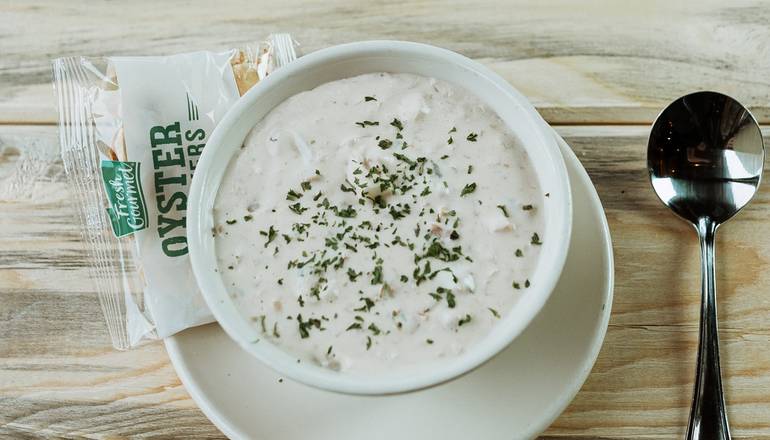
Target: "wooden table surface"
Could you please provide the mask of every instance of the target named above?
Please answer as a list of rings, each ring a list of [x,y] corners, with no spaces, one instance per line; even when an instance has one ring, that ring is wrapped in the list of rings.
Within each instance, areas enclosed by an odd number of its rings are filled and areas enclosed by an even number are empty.
[[[644,161],[649,123],[663,105],[686,92],[707,88],[726,92],[751,106],[761,123],[770,123],[770,5],[755,1],[641,2],[572,2],[484,0],[479,2],[398,0],[365,6],[351,0],[283,1],[221,0],[194,7],[183,1],[155,2],[0,2],[0,437],[74,437],[175,436],[187,438],[218,438],[222,436],[195,405],[181,385],[159,341],[125,352],[113,352],[88,271],[71,199],[60,172],[49,59],[61,55],[161,54],[198,49],[224,49],[260,38],[273,31],[291,31],[307,52],[338,43],[367,39],[399,39],[425,42],[453,49],[491,67],[523,92],[573,148],[594,181],[605,207],[613,237],[616,268],[615,300],[605,344],[590,377],[568,409],[545,434],[543,438],[681,438],[686,424],[694,371],[699,299],[699,256],[694,232],[661,206],[648,187]],[[766,183],[747,210],[719,231],[718,280],[723,370],[729,417],[736,438],[770,438],[770,233],[770,189]]]

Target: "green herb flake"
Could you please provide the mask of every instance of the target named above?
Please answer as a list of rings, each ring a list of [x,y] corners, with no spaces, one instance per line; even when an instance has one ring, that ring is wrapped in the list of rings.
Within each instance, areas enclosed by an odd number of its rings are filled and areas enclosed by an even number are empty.
[[[375,267],[372,272],[372,276],[371,283],[372,285],[381,284],[383,283],[383,268],[382,270],[381,260],[377,260],[381,263],[378,263]]]
[[[525,288],[529,288],[530,286],[531,285],[529,280],[527,279],[526,278],[524,286]]]
[[[277,232],[271,224],[268,231],[259,231],[259,234],[266,237],[268,239],[267,240],[264,244],[265,249],[276,237],[277,236]]]
[[[523,251],[520,249],[516,249],[515,254],[516,257],[523,257]]]
[[[363,128],[367,126],[378,126],[379,124],[380,123],[376,121],[372,121],[364,120],[366,121],[357,122],[354,124]]]
[[[466,140],[470,141],[471,142],[476,142],[478,137],[477,133],[473,133],[473,132],[467,135]]]
[[[247,222],[252,220],[253,218],[253,216],[251,215],[245,215],[243,218],[244,221]]]
[[[260,326],[262,333],[266,333],[266,327],[265,323],[266,317],[265,315],[260,315],[259,318]]]
[[[435,342],[431,339],[426,339],[426,343],[428,344],[432,344]]]
[[[372,332],[375,336],[380,334],[381,332],[381,330],[373,323],[372,323],[368,326],[368,330],[372,331]]]
[[[399,119],[395,118],[394,119],[390,124],[392,126],[396,128],[400,131],[403,130],[403,125],[401,121]]]
[[[455,308],[456,304],[456,300],[455,296],[451,291],[447,291],[446,294],[447,304],[449,308]]]
[[[312,188],[311,183],[308,181],[304,181],[300,184],[303,191],[310,191]]]
[[[471,322],[472,318],[469,314],[466,314],[465,317],[464,317],[458,321],[458,326],[462,326]]]
[[[531,238],[531,244],[534,245],[542,245],[542,241],[541,241],[539,236],[537,233],[533,233],[532,237]]]
[[[301,338],[305,339],[309,337],[309,331],[314,327],[321,330],[321,320],[313,318],[309,318],[307,321],[303,321],[301,314],[298,314],[296,318],[298,323],[298,327],[300,334]]]
[[[368,312],[373,308],[375,304],[374,301],[369,298],[364,297],[359,300],[364,301],[364,305],[358,308],[354,309],[354,311],[364,312]]]
[[[453,141],[453,137],[450,136],[447,141],[448,146],[449,145],[453,144],[454,140]]]
[[[337,210],[336,214],[340,217],[347,218],[351,218],[356,217],[357,213],[355,209],[351,206],[348,206],[348,207],[342,210]]]
[[[372,344],[372,340],[370,336],[367,336],[366,350],[369,350],[371,348]]]
[[[456,127],[452,127],[449,131],[448,133],[451,133],[449,134],[453,133],[457,131]]]
[[[289,209],[299,215],[300,215],[308,209],[301,206],[299,202],[289,206]]]
[[[286,200],[291,201],[295,201],[302,197],[302,194],[296,192],[292,189],[293,190],[289,190],[286,197]]]
[[[497,310],[496,310],[493,308],[488,308],[488,309],[492,314],[494,317],[499,319],[501,317]]]
[[[515,289],[520,289],[520,285],[519,283],[514,281],[512,284],[512,287]]]
[[[366,101],[364,102],[377,101],[377,99],[375,97],[371,96],[365,96],[364,100]]]
[[[383,150],[388,149],[392,146],[393,142],[391,140],[387,139],[383,139],[378,142],[378,146]]]
[[[467,174],[471,174],[473,171],[473,165],[469,165],[467,170]]]
[[[507,218],[509,217],[509,214],[505,206],[503,205],[497,205],[498,208],[502,211],[503,215]]]
[[[236,219],[232,219],[230,220],[226,220],[225,224],[231,225],[235,224],[237,221]]]
[[[522,210],[527,211],[533,210],[534,208],[534,206],[532,204],[522,205]]]
[[[346,328],[346,331],[348,331],[356,329],[361,329],[362,327],[360,323],[356,322]]]
[[[363,273],[361,272],[357,272],[351,268],[348,268],[347,274],[351,282],[355,282],[358,277]]]
[[[473,183],[467,184],[462,190],[460,196],[462,197],[468,194],[469,194],[473,193],[476,189],[477,185],[474,181]]]

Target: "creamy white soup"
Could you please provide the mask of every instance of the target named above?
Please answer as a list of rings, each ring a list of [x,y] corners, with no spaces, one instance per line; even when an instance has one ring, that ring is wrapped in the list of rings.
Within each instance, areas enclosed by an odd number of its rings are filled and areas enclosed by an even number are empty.
[[[479,99],[462,88],[443,81],[415,75],[379,73],[330,82],[294,96],[273,109],[252,131],[226,171],[214,208],[214,231],[219,270],[233,299],[265,338],[303,361],[344,372],[372,374],[458,356],[486,336],[528,290],[543,240],[542,194],[524,148],[496,114]]]

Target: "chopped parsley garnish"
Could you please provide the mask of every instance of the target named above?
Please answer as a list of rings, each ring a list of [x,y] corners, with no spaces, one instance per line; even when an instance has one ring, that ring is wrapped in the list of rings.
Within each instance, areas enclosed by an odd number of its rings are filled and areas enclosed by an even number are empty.
[[[360,323],[356,322],[346,328],[346,331],[348,331],[356,329],[361,329],[362,327]]]
[[[357,214],[355,209],[351,206],[348,206],[348,207],[342,210],[337,210],[336,212],[337,216],[345,218],[349,218],[356,217]]]
[[[399,119],[395,118],[394,119],[390,124],[392,126],[396,128],[400,131],[403,130],[403,126],[401,121]]]
[[[381,332],[381,330],[373,323],[372,323],[368,326],[368,330],[372,331],[375,336],[380,334]]]
[[[276,338],[280,338],[280,334],[278,331],[277,323],[278,322],[274,323],[273,330],[272,332],[274,337]]]
[[[520,285],[519,283],[514,281],[512,284],[513,288],[516,289],[520,289]]]
[[[452,127],[449,131],[448,133],[453,133],[457,131],[456,127]]]
[[[471,322],[472,319],[470,315],[466,313],[465,317],[464,317],[458,321],[458,326],[462,326]]]
[[[534,209],[534,206],[532,204],[522,205],[522,210],[527,211]]]
[[[388,149],[392,146],[393,142],[391,140],[387,139],[382,139],[378,142],[378,146],[383,150]]]
[[[467,174],[471,174],[473,171],[473,165],[469,165],[467,170]]]
[[[469,141],[472,142],[476,142],[477,140],[477,134],[472,132],[473,133],[467,134],[469,135],[465,138]]]
[[[426,339],[426,343],[428,344],[432,344],[435,342],[431,339]]]
[[[378,260],[378,263],[374,268],[372,272],[372,276],[371,283],[372,285],[381,284],[383,283],[382,262],[382,260]]]
[[[302,194],[298,193],[293,190],[289,190],[288,194],[287,192],[286,200],[291,201],[295,201],[302,197]]]
[[[311,184],[309,181],[304,181],[300,184],[303,191],[309,191],[312,189]]]
[[[450,136],[447,141],[447,144],[451,145],[454,142],[452,137]]]
[[[229,225],[235,224],[237,221],[236,219],[232,219],[230,220],[226,220],[226,222],[225,223]]]
[[[244,221],[247,222],[252,220],[253,218],[253,216],[251,215],[245,215],[243,218]]]
[[[503,215],[507,218],[509,217],[509,215],[505,206],[503,205],[497,205],[498,208],[502,211]]]
[[[348,268],[347,274],[351,282],[355,282],[357,278],[361,275],[362,275],[362,272],[357,272],[351,268]]]
[[[454,308],[456,305],[455,296],[449,289],[446,293],[446,296],[447,304],[449,308]]]
[[[355,124],[363,128],[367,126],[378,126],[379,124],[380,123],[376,121],[372,121],[364,120],[366,121],[356,122]]]
[[[462,197],[468,194],[473,193],[476,189],[477,185],[474,181],[473,183],[467,184],[465,186],[462,190],[460,196]]]
[[[492,314],[495,318],[499,318],[501,317],[497,310],[496,310],[493,308],[488,308],[488,309]]]
[[[298,323],[298,327],[300,334],[301,338],[305,339],[309,337],[309,331],[314,327],[318,329],[323,330],[321,326],[321,320],[314,318],[310,318],[306,321],[303,321],[301,314],[298,314],[296,318]]]
[[[301,206],[300,203],[296,203],[294,204],[289,206],[289,209],[297,214],[301,215],[304,212],[308,209]]]
[[[523,257],[523,253],[521,249],[516,249],[515,254],[516,257]]]
[[[533,233],[532,237],[531,238],[531,244],[534,245],[542,245],[542,241],[541,241],[539,236],[537,233]]]
[[[367,336],[367,338],[366,349],[369,350],[371,348],[372,344],[372,340],[370,336]]]
[[[359,300],[364,301],[364,305],[358,308],[354,309],[354,311],[367,312],[368,312],[374,307],[375,303],[369,298],[364,297]]]
[[[524,287],[527,288],[531,286],[529,285],[531,285],[529,280],[527,278],[525,281]]]
[[[364,100],[366,101],[364,102],[377,101],[377,99],[375,97],[371,96],[365,96]]]
[[[267,240],[264,245],[265,249],[277,236],[277,232],[271,224],[268,231],[259,231],[259,234],[264,236],[268,239]]]

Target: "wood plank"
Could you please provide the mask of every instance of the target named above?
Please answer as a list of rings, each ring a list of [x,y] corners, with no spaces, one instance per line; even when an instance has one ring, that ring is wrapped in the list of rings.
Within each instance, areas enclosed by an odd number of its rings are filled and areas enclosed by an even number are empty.
[[[648,123],[666,103],[685,93],[702,89],[714,89],[728,93],[752,107],[760,120],[770,123],[770,59],[767,55],[767,43],[770,39],[770,8],[760,0],[677,2],[662,0],[636,2],[517,1],[399,0],[364,6],[353,0],[289,0],[258,6],[249,0],[226,0],[192,5],[182,0],[159,2],[144,0],[117,5],[107,2],[37,0],[0,3],[0,123],[50,123],[56,119],[50,80],[50,58],[69,55],[156,55],[203,49],[224,49],[263,37],[271,31],[292,31],[307,52],[339,43],[371,39],[395,39],[419,41],[448,48],[485,63],[522,91],[552,124],[619,123]]]
[[[0,357],[0,437],[49,436],[74,437],[175,436],[189,438],[221,438],[221,434],[196,407],[179,382],[160,343],[150,343],[129,352],[113,352],[88,273],[69,196],[56,161],[56,133],[53,127],[0,127]],[[616,289],[612,317],[605,344],[592,374],[572,404],[543,436],[550,439],[601,438],[682,438],[686,424],[694,372],[699,294],[698,252],[693,231],[666,211],[650,190],[644,166],[647,128],[632,126],[572,126],[559,128],[588,170],[605,205],[613,237],[616,262]],[[762,233],[770,223],[770,189],[766,184],[749,207],[720,231],[718,245],[718,277],[723,369],[729,415],[735,438],[770,438],[770,335],[766,323],[770,307],[770,272],[765,270],[770,260],[770,235]],[[36,171],[36,179],[18,182],[15,190],[9,191],[9,177],[28,155],[55,159],[49,168]]]

